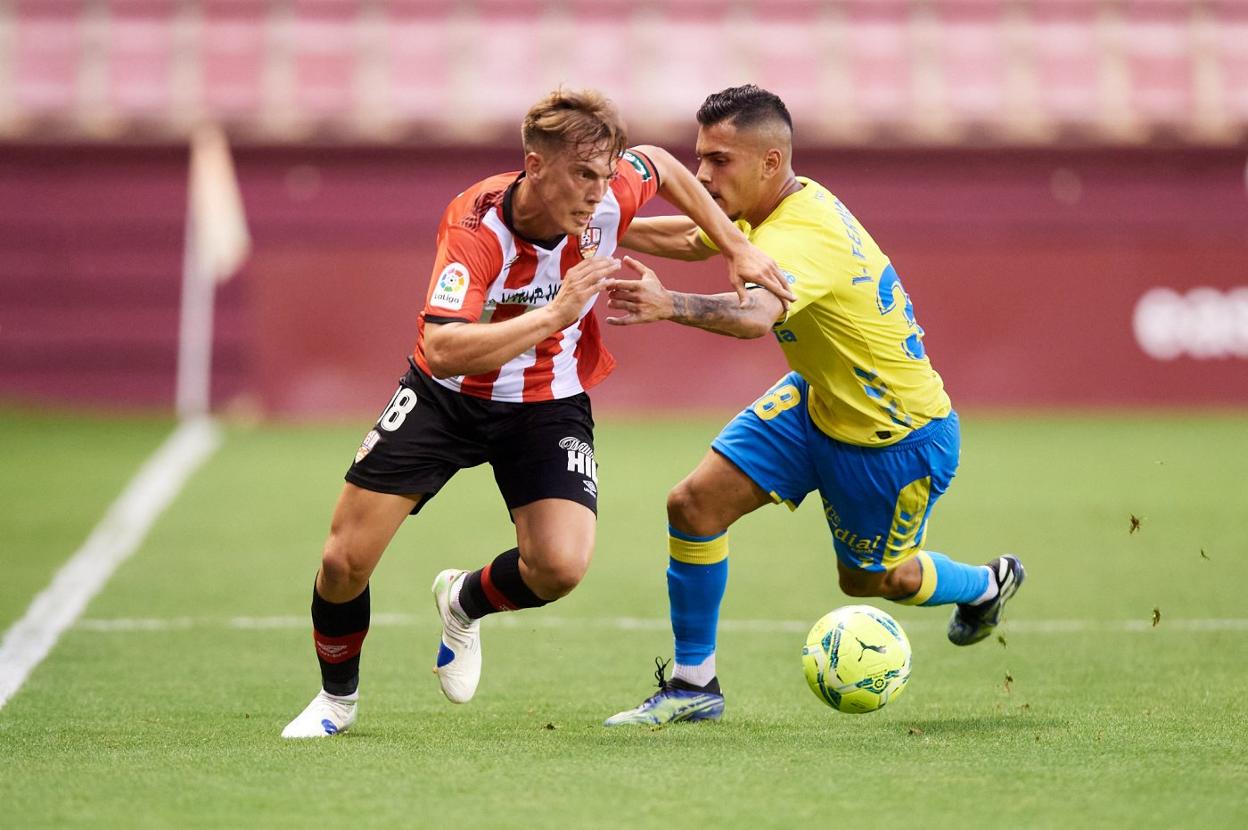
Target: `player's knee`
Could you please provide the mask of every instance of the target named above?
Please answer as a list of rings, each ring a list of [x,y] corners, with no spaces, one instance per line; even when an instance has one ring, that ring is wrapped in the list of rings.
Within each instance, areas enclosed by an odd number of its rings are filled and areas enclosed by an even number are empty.
[[[722,528],[717,527],[713,517],[707,508],[706,501],[686,479],[673,487],[667,498],[667,511],[669,524],[694,535],[709,535],[719,532]]]
[[[562,561],[557,563],[550,563],[534,569],[533,574],[539,584],[533,587],[534,592],[546,600],[555,600],[567,595],[578,585],[583,578],[587,570],[587,564],[573,561]]]
[[[557,554],[536,556],[529,557],[533,560],[528,569],[530,576],[536,584],[529,586],[533,591],[545,600],[553,600],[563,597],[577,587],[587,573],[592,553],[592,548],[574,549],[570,546]]]
[[[321,563],[321,572],[323,580],[329,585],[339,589],[365,585],[371,575],[371,569],[362,564],[357,558],[352,556],[350,550],[339,537],[331,534],[324,547]]]

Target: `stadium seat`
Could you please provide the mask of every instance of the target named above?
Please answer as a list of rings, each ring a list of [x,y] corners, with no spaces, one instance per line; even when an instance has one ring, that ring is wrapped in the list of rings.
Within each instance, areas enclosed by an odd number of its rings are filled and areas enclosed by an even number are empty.
[[[952,118],[958,123],[972,127],[998,124],[1009,112],[1011,103],[1006,94],[1009,69],[1005,8],[1002,3],[983,3],[953,2],[939,5],[939,64],[943,77],[946,105]]]
[[[736,38],[747,45],[747,76],[763,87],[779,94],[800,124],[803,134],[810,137],[843,132],[837,122],[844,119],[844,62],[830,59],[830,50],[835,48],[824,25],[827,21],[827,11],[822,4],[810,2],[779,2],[768,5],[765,14],[756,9],[753,18],[734,24],[744,29]]]
[[[847,44],[850,81],[853,97],[849,105],[857,116],[886,131],[901,131],[913,119],[916,103],[913,93],[914,80],[913,53],[909,32],[910,11],[908,4],[890,1],[877,3],[847,2],[845,23],[852,31]]]
[[[264,109],[264,83],[267,11],[263,6],[214,1],[202,5],[199,42],[200,102],[204,108],[227,120],[262,117]]]
[[[543,27],[546,6],[536,0],[484,0],[476,5],[474,14],[461,13],[451,18],[456,22],[446,33],[454,38],[456,51],[452,56],[453,64],[462,74],[463,84],[446,114],[448,126],[463,134],[476,134],[490,139],[512,135],[512,125],[517,124],[530,104],[541,94],[562,80],[574,84],[577,79],[550,78],[547,73],[547,55],[561,46],[549,38]]]
[[[28,116],[67,116],[75,109],[78,97],[78,70],[82,51],[80,31],[79,4],[74,2],[29,2],[14,4],[14,49],[11,60],[12,96],[14,107],[18,112]]]
[[[744,58],[755,35],[734,16],[735,9],[725,4],[667,2],[654,5],[653,12],[634,22],[641,38],[639,48],[645,49],[648,60],[638,60],[633,70],[640,74],[639,81],[649,92],[646,108],[655,128],[685,127],[707,93],[752,80],[751,69]]]
[[[457,92],[453,68],[457,47],[447,21],[454,9],[454,0],[440,0],[440,2],[394,3],[386,11],[385,46],[387,52],[383,66],[385,81],[383,98],[388,108],[386,115],[390,121],[413,123],[424,128],[439,127],[441,114],[452,111]]]
[[[1098,34],[1098,7],[1093,3],[1035,4],[1029,9],[1029,39],[1037,102],[1046,119],[1054,125],[1085,133],[1098,131],[1103,109],[1105,77],[1102,37]]]
[[[291,50],[293,77],[293,100],[298,120],[318,122],[353,115],[357,104],[356,89],[357,58],[361,58],[359,44],[362,0],[341,0],[333,4],[309,0],[294,0],[294,19],[288,30],[287,47]]]
[[[1187,4],[1164,4],[1134,0],[1125,6],[1124,35],[1123,43],[1130,86],[1130,105],[1135,116],[1155,127],[1175,128],[1187,122],[1192,115],[1193,101],[1192,61],[1189,30],[1191,11]]]
[[[1237,126],[1241,141],[1248,132],[1248,3],[1238,2],[1220,2],[1212,5],[1216,21],[1215,26],[1218,62],[1218,73],[1221,79],[1221,101],[1227,118]]]
[[[636,4],[622,0],[573,0],[563,5],[563,15],[552,20],[560,47],[551,54],[551,75],[556,81],[601,89],[616,103],[635,132],[644,126],[649,99],[649,91],[642,78],[645,63],[639,58],[648,48],[638,33],[636,24]]]
[[[124,0],[110,5],[105,42],[107,50],[107,70],[104,74],[108,82],[107,102],[110,115],[154,120],[170,114],[173,102],[172,85],[174,81],[175,5],[157,0]]]

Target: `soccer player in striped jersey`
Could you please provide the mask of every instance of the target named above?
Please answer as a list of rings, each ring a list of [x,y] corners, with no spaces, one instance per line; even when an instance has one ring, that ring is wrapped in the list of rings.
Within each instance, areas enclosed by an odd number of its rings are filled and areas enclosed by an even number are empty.
[[[776,95],[749,84],[710,95],[698,111],[698,180],[755,244],[778,261],[798,299],[788,304],[764,291],[751,291],[744,307],[731,295],[691,295],[667,291],[652,271],[629,257],[624,260],[632,279],[610,279],[608,305],[626,313],[607,322],[622,326],[664,320],[744,339],[774,334],[792,370],[723,429],[700,464],[668,494],[669,560],[667,574],[676,663],[671,682],[658,670],[659,691],[638,706],[609,718],[606,725],[719,719],[724,703],[715,668],[717,615],[727,581],[728,527],[744,515],[770,502],[795,507],[810,492],[818,489],[835,548],[841,590],[853,597],[878,597],[908,605],[955,605],[947,635],[958,646],[981,641],[998,625],[1003,607],[1025,578],[1019,559],[1006,554],[985,565],[967,565],[924,547],[931,509],[955,476],[960,446],[958,418],[926,351],[915,312],[892,264],[845,205],[819,183],[793,174],[792,123],[786,107]],[[708,258],[716,245],[687,217],[663,217],[635,221],[621,245],[643,253],[688,260]]]
[[[786,299],[792,297],[776,264],[752,246],[686,169],[663,149],[649,146],[626,149],[625,129],[613,105],[597,91],[556,90],[533,106],[522,123],[524,169],[488,178],[466,189],[448,206],[438,229],[436,259],[407,374],[358,450],[333,515],[312,598],[313,639],[321,671],[322,691],[281,733],[288,738],[323,737],[348,730],[356,720],[360,655],[370,618],[369,578],[405,517],[418,512],[458,470],[489,462],[516,529],[515,545],[475,570],[444,569],[432,583],[443,628],[434,668],[444,694],[453,702],[466,703],[476,691],[481,669],[479,620],[490,613],[542,606],[571,592],[587,571],[594,543],[598,486],[591,410],[586,391],[608,375],[615,363],[604,347],[592,309],[607,278],[621,266],[612,255],[641,205],[659,193],[703,227],[728,258],[730,281],[744,302],[746,283],[763,285]]]

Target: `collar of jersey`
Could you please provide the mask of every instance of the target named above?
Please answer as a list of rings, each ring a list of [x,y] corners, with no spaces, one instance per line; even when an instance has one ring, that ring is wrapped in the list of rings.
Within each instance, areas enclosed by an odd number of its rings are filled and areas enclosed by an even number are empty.
[[[796,200],[809,192],[813,192],[817,185],[814,181],[806,177],[800,176],[795,176],[796,180],[804,186],[800,189],[785,197],[761,223],[757,227],[761,227],[779,215],[786,204],[792,200]]]

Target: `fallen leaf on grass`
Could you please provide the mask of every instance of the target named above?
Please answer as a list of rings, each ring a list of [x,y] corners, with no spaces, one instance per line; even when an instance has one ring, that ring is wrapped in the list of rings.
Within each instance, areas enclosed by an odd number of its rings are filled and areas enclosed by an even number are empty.
[[[1210,557],[1208,556],[1203,548],[1200,549],[1200,554],[1201,558],[1206,560],[1210,560]]]
[[[1135,514],[1130,514],[1130,520],[1129,535],[1133,534],[1137,531],[1141,529],[1141,524],[1145,517],[1139,516],[1138,518]]]
[[[911,725],[908,729],[908,734],[914,736],[923,735],[925,731],[920,728]]]
[[[1012,686],[1014,679],[1011,673],[1007,671],[1005,675],[1004,682],[1004,689],[1007,694],[1010,694],[1012,691]]]
[[[997,642],[1003,647],[1007,647],[1007,642],[1003,635],[999,634],[997,637]]]
[[[1155,607],[1152,613],[1152,627],[1157,627],[1161,620],[1161,612],[1159,608]]]

